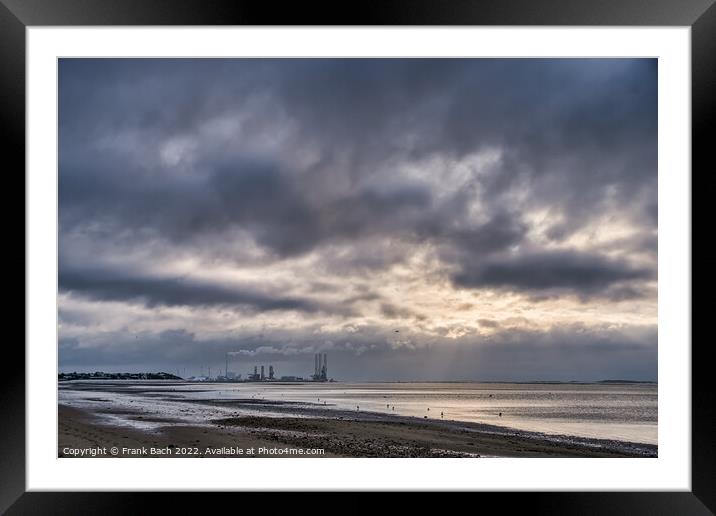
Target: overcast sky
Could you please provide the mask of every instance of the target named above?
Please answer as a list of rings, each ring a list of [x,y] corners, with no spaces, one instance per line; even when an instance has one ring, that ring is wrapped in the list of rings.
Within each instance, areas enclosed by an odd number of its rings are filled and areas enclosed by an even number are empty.
[[[310,375],[314,352],[328,353],[329,375],[341,380],[540,380],[657,379],[657,60],[646,59],[60,59],[59,72],[59,356],[60,370],[165,371],[198,374],[202,367],[223,368],[225,353],[232,351],[230,370],[244,374],[255,365],[274,364],[278,375]]]

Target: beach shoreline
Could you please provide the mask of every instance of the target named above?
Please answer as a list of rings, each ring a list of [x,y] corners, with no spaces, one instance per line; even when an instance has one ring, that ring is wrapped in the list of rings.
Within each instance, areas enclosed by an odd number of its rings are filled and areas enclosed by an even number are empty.
[[[657,457],[657,447],[652,445],[566,436],[547,435],[482,424],[430,419],[366,412],[350,412],[310,406],[296,407],[289,403],[260,400],[208,400],[186,402],[235,408],[237,412],[210,419],[201,424],[185,423],[105,407],[95,412],[61,403],[58,407],[58,457],[88,456],[77,450],[118,449],[117,457],[334,457]],[[149,425],[145,428],[117,424],[110,418],[119,416]],[[248,407],[257,410],[269,406],[272,416],[248,415],[239,411]],[[284,409],[285,415],[274,415]],[[106,451],[96,457],[108,456]]]

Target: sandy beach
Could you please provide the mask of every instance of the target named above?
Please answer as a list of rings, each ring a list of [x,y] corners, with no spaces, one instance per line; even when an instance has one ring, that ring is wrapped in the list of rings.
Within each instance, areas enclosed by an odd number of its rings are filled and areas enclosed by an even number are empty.
[[[145,413],[103,408],[96,412],[60,404],[58,408],[59,424],[58,457],[76,457],[82,450],[105,449],[104,453],[95,456],[108,456],[106,450],[114,448],[116,457],[236,457],[239,449],[242,456],[259,457],[560,457],[642,457],[657,456],[656,446],[590,439],[584,439],[514,432],[509,429],[454,421],[426,420],[411,417],[307,408],[297,414],[295,407],[285,407],[280,403],[272,403],[271,412],[290,410],[291,415],[269,417],[238,415],[243,407],[259,408],[255,400],[231,401],[231,406],[237,409],[236,416],[211,419],[200,425],[182,424],[150,416]],[[108,423],[107,417],[119,416],[147,424],[146,428]]]

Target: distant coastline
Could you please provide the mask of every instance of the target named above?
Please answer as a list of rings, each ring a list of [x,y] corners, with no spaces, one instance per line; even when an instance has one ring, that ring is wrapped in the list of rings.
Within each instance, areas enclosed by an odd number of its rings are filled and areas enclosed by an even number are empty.
[[[459,380],[348,380],[344,381],[331,380],[336,383],[370,383],[380,384],[385,383],[408,384],[433,383],[438,384],[464,384],[469,383],[492,384],[533,384],[556,385],[572,384],[577,385],[612,384],[658,384],[658,381],[648,380],[608,379],[591,381],[579,380],[528,380],[524,381],[506,380],[469,380],[461,379]],[[66,373],[58,373],[58,381],[85,380],[169,380],[193,383],[197,382],[164,372],[120,373],[112,373],[99,371],[91,373],[78,372]],[[294,381],[280,380],[272,380],[271,383],[276,384],[314,383],[310,380],[303,379]],[[242,381],[221,379],[209,379],[209,383],[242,383]]]

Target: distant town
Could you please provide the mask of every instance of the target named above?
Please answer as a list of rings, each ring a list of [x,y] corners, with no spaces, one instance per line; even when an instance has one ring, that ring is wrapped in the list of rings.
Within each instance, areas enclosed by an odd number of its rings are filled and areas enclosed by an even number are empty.
[[[104,380],[108,379],[117,380],[182,380],[181,377],[168,373],[163,372],[151,373],[113,373],[97,371],[92,373],[81,372],[63,373],[58,374],[58,381],[81,380]]]
[[[113,373],[97,371],[92,373],[86,372],[58,373],[58,381],[83,380],[183,380],[191,382],[219,382],[224,383],[265,382],[334,382],[333,378],[328,378],[327,361],[327,354],[314,354],[314,373],[306,377],[296,376],[283,376],[277,377],[273,365],[268,365],[268,371],[265,365],[253,365],[253,372],[248,373],[245,377],[229,370],[229,353],[227,353],[226,363],[223,374],[211,375],[211,368],[208,368],[208,374],[204,375],[184,377],[165,372],[147,373]]]

